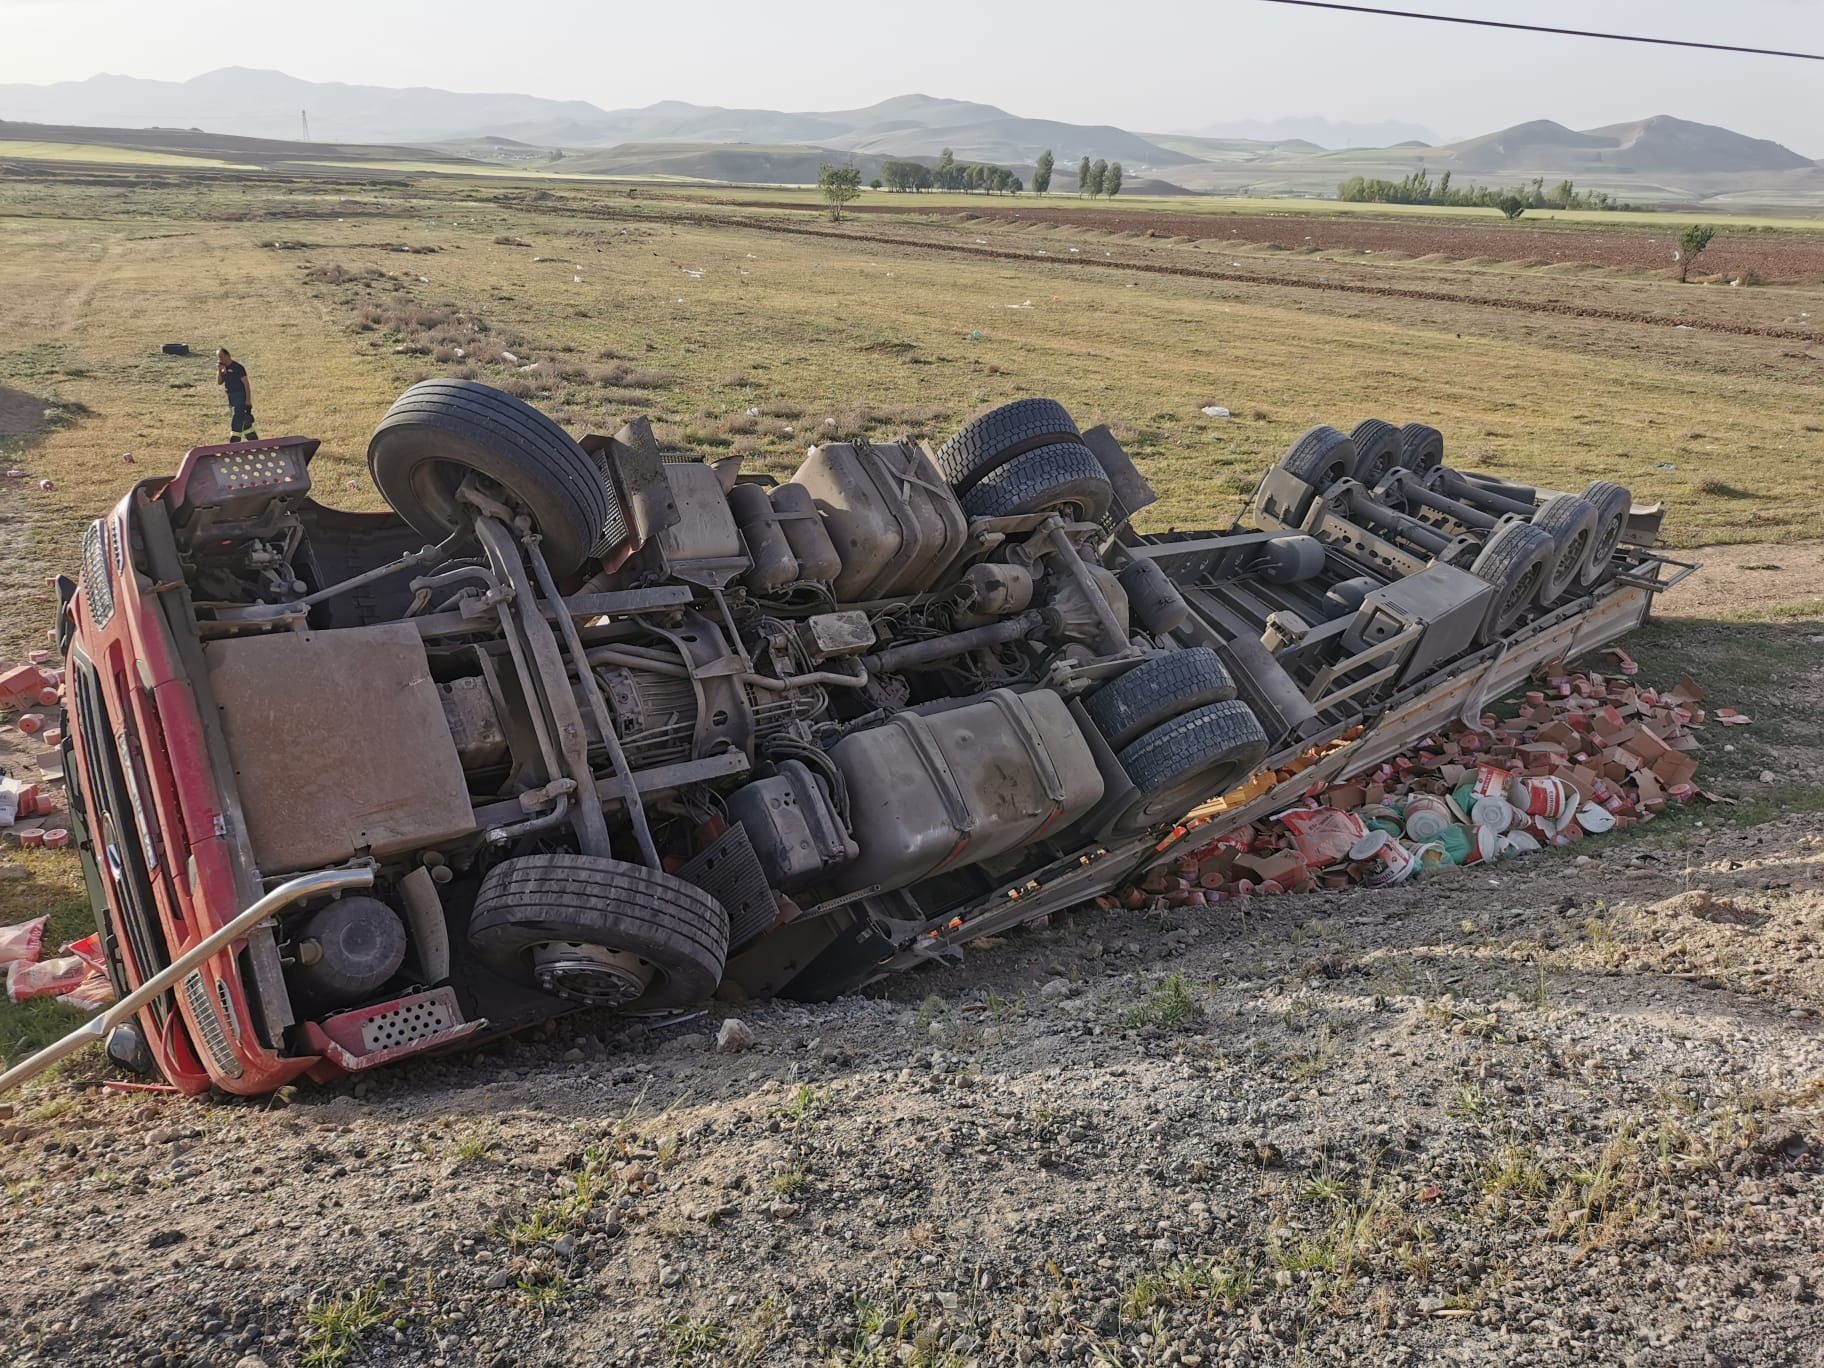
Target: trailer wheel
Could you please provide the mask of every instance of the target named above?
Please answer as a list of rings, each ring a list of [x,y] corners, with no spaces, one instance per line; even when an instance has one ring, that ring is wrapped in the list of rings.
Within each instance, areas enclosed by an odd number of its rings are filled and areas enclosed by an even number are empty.
[[[728,915],[719,902],[705,890],[667,873],[609,858],[565,853],[541,853],[505,860],[488,872],[476,896],[468,930],[469,944],[489,967],[509,979],[582,1003],[640,1011],[686,1005],[706,999],[720,982],[728,948]]]
[[[1062,443],[1081,444],[1077,425],[1062,405],[1048,398],[1030,398],[993,408],[970,419],[960,430],[935,450],[934,458],[939,471],[959,495],[969,492],[981,478],[1021,455],[1044,446]]]
[[[1352,430],[1350,437],[1358,452],[1358,460],[1353,477],[1371,489],[1388,473],[1398,465],[1401,449],[1401,431],[1383,420],[1371,418],[1361,422]]]
[[[1516,521],[1497,527],[1470,568],[1471,573],[1491,584],[1495,590],[1477,639],[1483,645],[1509,631],[1524,612],[1538,602],[1549,577],[1556,554],[1556,544],[1550,533],[1529,523]]]
[[[1352,476],[1359,465],[1358,453],[1350,438],[1332,427],[1320,425],[1310,429],[1297,440],[1277,464],[1288,473],[1321,493],[1338,481]]]
[[[1421,475],[1427,474],[1441,466],[1444,460],[1444,441],[1442,433],[1427,424],[1406,424],[1400,431],[1400,450],[1398,464]]]
[[[1117,757],[1139,794],[1114,826],[1117,833],[1130,835],[1178,818],[1203,801],[1217,796],[1265,759],[1270,742],[1251,709],[1236,698],[1203,706],[1150,730],[1120,750]]]
[[[1600,528],[1600,513],[1594,505],[1577,495],[1559,494],[1546,501],[1533,516],[1531,525],[1543,529],[1553,536],[1557,549],[1551,572],[1541,596],[1541,603],[1553,603],[1568,589],[1587,582],[1590,560]]]
[[[1044,512],[1059,512],[1071,521],[1098,522],[1113,502],[1113,489],[1100,463],[1087,448],[1071,443],[1059,443],[1032,449],[982,476],[961,501],[963,511],[969,518],[1013,516]]]
[[[1632,505],[1631,494],[1626,488],[1606,481],[1593,481],[1583,490],[1582,497],[1596,507],[1599,517],[1599,527],[1593,544],[1584,587],[1592,587],[1607,580],[1614,571],[1610,561],[1620,544]]]
[[[464,522],[463,510],[456,497],[460,484],[473,473],[491,481],[510,503],[522,506],[543,538],[543,551],[555,575],[567,576],[591,556],[626,538],[620,508],[593,459],[552,419],[520,400],[479,382],[431,378],[410,387],[395,401],[374,432],[368,448],[369,470],[382,496],[419,534],[439,542]]]
[[[1202,646],[1158,653],[1096,690],[1084,699],[1084,708],[1110,747],[1120,749],[1147,731],[1169,719],[1208,704],[1235,698],[1235,683],[1213,649]]]

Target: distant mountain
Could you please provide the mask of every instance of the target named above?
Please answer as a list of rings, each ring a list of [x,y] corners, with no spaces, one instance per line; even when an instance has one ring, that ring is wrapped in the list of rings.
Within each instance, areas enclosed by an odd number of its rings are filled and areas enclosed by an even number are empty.
[[[948,145],[959,159],[1015,164],[1030,161],[1049,146],[1061,160],[1086,155],[1122,161],[1132,171],[1182,158],[1123,129],[1020,118],[992,105],[913,94],[895,97],[866,108],[822,113],[705,107],[675,100],[612,112],[583,101],[557,101],[515,94],[465,94],[425,88],[398,89],[303,81],[275,71],[227,68],[180,83],[108,75],[47,86],[0,85],[0,120],[93,126],[197,128],[230,135],[296,139],[307,111],[312,139],[331,142],[470,143],[487,136],[541,146],[604,147],[629,143],[805,145],[876,156],[934,155]]]
[[[1464,141],[1431,149],[1428,159],[1472,173],[1541,173],[1561,176],[1581,174],[1693,175],[1801,170],[1813,166],[1810,160],[1777,143],[1745,136],[1726,129],[1661,115],[1634,122],[1579,132],[1547,120],[1533,121]]]
[[[550,100],[515,94],[461,94],[426,88],[398,89],[305,81],[274,71],[227,67],[180,83],[109,75],[45,86],[0,84],[0,119],[90,126],[198,128],[217,133],[274,139],[297,139],[301,130],[300,111],[308,111],[312,139],[327,142],[409,143],[488,134],[523,137],[516,129],[531,129],[541,135],[532,140],[550,145],[545,133],[568,128],[580,133],[595,130],[603,112],[586,102]]]
[[[1438,134],[1421,126],[1400,122],[1353,123],[1332,121],[1321,117],[1286,117],[1267,121],[1239,120],[1219,122],[1201,129],[1189,131],[1189,137],[1238,138],[1274,143],[1301,140],[1329,149],[1382,147],[1407,142],[1439,143]]]
[[[1766,203],[1808,203],[1824,185],[1824,167],[1777,143],[1667,116],[1579,131],[1545,119],[1442,145],[1430,130],[1403,122],[1347,123],[1312,117],[1218,123],[1196,133],[1151,133],[1017,116],[991,104],[919,94],[898,95],[859,109],[799,112],[706,106],[671,99],[636,109],[607,110],[585,101],[309,82],[271,71],[228,68],[178,83],[109,76],[45,86],[0,84],[0,139],[29,137],[22,124],[109,126],[181,137],[186,129],[243,139],[297,140],[307,110],[313,144],[408,144],[433,147],[443,156],[616,174],[800,183],[814,180],[819,162],[849,158],[871,179],[884,157],[934,161],[945,146],[961,161],[992,162],[1026,175],[1040,152],[1053,151],[1062,188],[1082,156],[1122,162],[1129,189],[1329,197],[1349,175],[1398,178],[1420,167],[1492,183],[1566,178],[1640,202],[1730,201],[1745,195]],[[235,160],[308,160],[296,152],[246,148]],[[561,164],[549,156],[559,146],[568,151]]]

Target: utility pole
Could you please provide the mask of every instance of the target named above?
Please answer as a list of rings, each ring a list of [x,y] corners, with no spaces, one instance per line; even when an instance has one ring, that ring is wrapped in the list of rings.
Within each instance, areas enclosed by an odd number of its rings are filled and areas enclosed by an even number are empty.
[[[302,130],[302,141],[307,143],[311,141],[308,119],[308,114],[307,110],[300,110]]]

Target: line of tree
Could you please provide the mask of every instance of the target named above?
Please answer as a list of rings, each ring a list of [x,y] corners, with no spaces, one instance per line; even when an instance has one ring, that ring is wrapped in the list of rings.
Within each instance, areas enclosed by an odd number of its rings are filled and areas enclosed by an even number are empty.
[[[1452,187],[1452,173],[1447,171],[1434,183],[1422,167],[1398,181],[1355,177],[1345,181],[1338,187],[1338,198],[1342,201],[1496,208],[1510,218],[1517,218],[1528,209],[1555,209],[1601,211],[1624,211],[1636,208],[1604,191],[1581,191],[1568,178],[1548,190],[1542,177],[1512,189],[1476,185],[1466,189]]]
[[[1100,159],[1093,162],[1086,156],[1080,160],[1078,174],[1078,191],[1080,195],[1086,194],[1093,198],[1104,195],[1112,197],[1120,193],[1123,177],[1121,164]]]

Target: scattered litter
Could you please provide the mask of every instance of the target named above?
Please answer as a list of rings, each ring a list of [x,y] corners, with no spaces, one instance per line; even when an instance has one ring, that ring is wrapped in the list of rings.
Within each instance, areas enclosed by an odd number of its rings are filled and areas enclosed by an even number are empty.
[[[685,269],[684,272],[688,278],[695,279],[701,279],[705,273],[702,269]]]
[[[61,1004],[85,1011],[92,1012],[113,1003],[117,996],[108,975],[103,971],[91,967],[77,986],[69,991],[58,995],[56,1000]]]
[[[42,491],[51,491],[54,487],[53,481],[47,478],[39,479],[38,486]]]
[[[1494,862],[1644,822],[1668,807],[1712,796],[1696,788],[1695,729],[1706,720],[1703,690],[1688,678],[1669,691],[1638,687],[1628,679],[1637,665],[1624,651],[1611,650],[1622,673],[1547,671],[1515,702],[1516,716],[1482,715],[1475,727],[1457,723],[1363,775],[1314,786],[1296,806],[1209,840],[1120,893],[1097,900],[1105,907],[1143,908],[1156,898],[1170,905],[1201,905],[1235,898],[1349,886],[1399,884],[1437,868]],[[1219,821],[1225,804],[1241,806],[1318,761],[1328,748],[1314,748],[1289,767],[1262,775],[1211,805],[1210,821]],[[1726,724],[1740,713],[1719,707],[1711,716]]]
[[[135,454],[129,451],[124,453],[122,457],[123,462],[131,464],[136,462]]]
[[[1679,467],[1674,463],[1668,462],[1657,462],[1653,468],[1657,470],[1675,470]]]
[[[28,921],[0,928],[0,965],[9,965],[17,961],[36,962],[40,956],[48,915],[42,915]]]
[[[73,955],[34,962],[15,960],[7,966],[7,993],[9,1000],[16,1004],[40,997],[66,994],[78,988],[90,972],[91,966],[79,957]]]
[[[1213,405],[1203,406],[1201,411],[1204,415],[1214,418],[1228,418],[1232,416],[1230,410],[1224,407]]]
[[[760,408],[750,406],[745,411],[746,416],[753,417],[760,417]]]
[[[1032,300],[1028,299],[1022,303],[1005,305],[1006,308],[1012,310],[1025,310],[1033,308]]]
[[[521,359],[512,352],[503,350],[501,354],[501,358],[509,363],[518,364]]]

